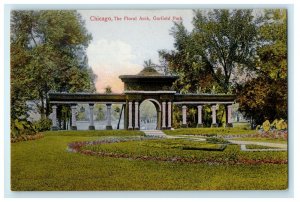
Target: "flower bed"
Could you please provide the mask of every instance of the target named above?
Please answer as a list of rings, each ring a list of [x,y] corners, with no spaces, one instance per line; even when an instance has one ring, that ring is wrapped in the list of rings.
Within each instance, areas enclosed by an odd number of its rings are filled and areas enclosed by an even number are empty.
[[[277,139],[282,139],[287,140],[288,138],[288,131],[286,130],[275,130],[263,131],[259,130],[256,134],[255,138],[256,137],[266,138]]]
[[[14,143],[22,141],[26,141],[39,139],[44,137],[44,135],[40,133],[36,133],[38,134],[30,135],[23,135],[16,137],[11,138],[11,143]]]
[[[146,160],[161,161],[185,163],[195,163],[218,164],[265,164],[263,163],[272,164],[287,164],[287,158],[286,153],[264,153],[262,152],[254,154],[248,154],[239,151],[239,146],[235,145],[229,145],[229,149],[220,148],[220,151],[189,150],[185,150],[186,145],[179,140],[178,141],[184,145],[180,148],[174,139],[161,139],[142,137],[133,137],[129,138],[109,138],[95,141],[75,142],[68,144],[68,151],[94,156],[120,158],[124,158],[136,160]],[[152,147],[157,144],[165,145],[161,147]],[[190,144],[196,144],[195,142]],[[175,143],[176,147],[173,147]],[[209,142],[209,146],[211,146]]]

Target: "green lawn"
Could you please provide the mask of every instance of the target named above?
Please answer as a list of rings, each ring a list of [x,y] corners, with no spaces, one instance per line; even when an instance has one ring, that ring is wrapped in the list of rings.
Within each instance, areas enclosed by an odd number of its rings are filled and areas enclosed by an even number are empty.
[[[254,145],[250,144],[245,146],[247,147],[245,148],[250,149],[271,149],[275,147],[271,147],[259,145]]]
[[[86,150],[90,150],[98,152],[112,153],[120,155],[121,154],[128,154],[133,157],[146,157],[164,158],[169,157],[170,159],[177,158],[183,159],[189,161],[197,160],[203,162],[213,162],[232,163],[232,161],[240,161],[242,162],[255,160],[260,161],[270,161],[279,160],[283,161],[287,159],[287,151],[278,152],[274,151],[272,152],[268,151],[264,152],[245,152],[241,151],[239,145],[228,145],[224,151],[212,151],[200,150],[201,148],[210,149],[216,149],[221,145],[217,144],[212,144],[204,142],[193,142],[188,140],[176,139],[164,139],[162,140],[154,140],[132,141],[118,143],[114,143],[97,145],[92,145],[86,146],[81,149]],[[185,149],[190,148],[192,149]]]
[[[287,164],[240,164],[236,165],[226,164],[211,164],[207,163],[199,164],[136,160],[124,158],[117,158],[93,156],[89,156],[78,153],[67,152],[67,145],[72,142],[77,141],[87,141],[100,139],[104,136],[131,136],[143,134],[138,131],[108,131],[81,131],[63,132],[46,132],[44,138],[32,141],[20,142],[11,144],[11,190],[16,191],[74,190],[184,190],[245,190],[262,189],[266,190],[275,189],[287,189],[287,172],[288,168]],[[275,153],[260,153],[258,158],[272,158],[277,155],[281,158],[284,158],[284,152]],[[145,142],[141,142],[145,147],[154,152],[160,149],[169,150],[165,152],[167,153],[177,149],[175,148],[158,148],[152,145],[147,146]],[[137,147],[136,142],[132,142],[124,148],[133,152],[142,149]],[[180,150],[177,148],[179,154],[184,156],[183,152],[197,152],[188,150]],[[118,143],[114,143],[109,146],[116,146]],[[203,154],[210,151],[199,151]],[[258,156],[251,151],[252,155]],[[230,146],[223,151],[225,152]],[[109,145],[102,145],[106,147]]]
[[[183,129],[169,130],[165,130],[164,132],[168,135],[243,135],[254,134],[258,131],[254,130],[248,130],[237,128],[181,128]]]
[[[260,142],[265,142],[276,143],[287,144],[287,140],[281,139],[268,138],[252,137],[246,137],[242,138],[234,138],[233,140],[249,141]]]

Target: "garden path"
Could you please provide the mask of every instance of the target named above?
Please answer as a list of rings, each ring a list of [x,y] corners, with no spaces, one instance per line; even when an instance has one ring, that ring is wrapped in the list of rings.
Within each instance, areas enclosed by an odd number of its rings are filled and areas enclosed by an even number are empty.
[[[287,149],[287,144],[277,143],[262,142],[252,141],[245,141],[231,140],[227,140],[230,141],[232,143],[242,145],[257,145],[271,147],[285,149]]]

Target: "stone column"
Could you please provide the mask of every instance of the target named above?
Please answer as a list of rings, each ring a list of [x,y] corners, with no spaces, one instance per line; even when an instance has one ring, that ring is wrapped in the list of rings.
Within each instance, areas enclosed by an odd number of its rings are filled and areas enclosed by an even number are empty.
[[[226,126],[229,127],[233,127],[232,120],[232,105],[228,105],[227,108],[227,121]]]
[[[162,102],[162,129],[166,129],[166,102]]]
[[[162,118],[161,113],[162,115],[161,111],[158,111],[157,114],[157,128],[155,129],[161,130],[162,127],[161,116]]]
[[[170,102],[168,102],[168,129],[171,129],[172,125],[172,103]]]
[[[90,121],[89,130],[95,130],[94,121],[94,104],[89,104],[90,114]]]
[[[76,114],[77,106],[76,105],[72,105],[71,107],[72,117],[72,121],[71,130],[77,130],[76,119]]]
[[[54,105],[52,107],[52,125],[51,130],[55,131],[59,129],[57,126],[57,107],[58,106]]]
[[[139,102],[135,102],[135,118],[134,129],[137,129],[138,131],[139,127]]]
[[[182,106],[182,126],[180,127],[185,128],[187,127],[186,118],[186,114],[187,116],[186,112],[187,108],[184,104],[184,106]]]
[[[197,106],[198,110],[198,120],[197,127],[203,127],[202,118],[202,105],[199,105]]]
[[[128,117],[129,115],[128,124],[128,129],[133,129],[132,122],[132,102],[131,101],[127,104],[129,104],[129,110]]]
[[[217,127],[216,118],[216,105],[214,105],[211,107],[212,113],[212,123],[211,127]]]
[[[106,104],[107,110],[107,121],[106,130],[112,130],[111,121],[111,104]]]

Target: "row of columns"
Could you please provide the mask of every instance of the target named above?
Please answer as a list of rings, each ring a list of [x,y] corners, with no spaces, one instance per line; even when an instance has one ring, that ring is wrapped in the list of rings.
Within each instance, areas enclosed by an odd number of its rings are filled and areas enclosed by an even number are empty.
[[[77,130],[77,122],[76,118],[77,106],[75,105],[71,105],[71,119],[72,121],[71,126],[71,130]],[[54,105],[52,107],[52,130],[57,130],[59,129],[57,125],[57,107],[58,106]],[[89,130],[95,130],[94,119],[94,104],[89,104],[90,116],[89,118],[90,122],[89,126]],[[111,130],[112,129],[111,120],[111,104],[106,104],[107,109],[106,113],[107,111],[107,123],[106,128],[107,130]]]
[[[139,102],[135,102],[129,101],[128,106],[129,111],[128,114],[128,129],[134,129],[139,129]],[[172,102],[162,102],[162,129],[171,128],[172,126]],[[58,130],[57,121],[57,106],[53,104],[52,109],[52,130]],[[72,120],[71,129],[73,130],[77,130],[76,117],[77,105],[71,105]],[[93,112],[94,108],[94,104],[89,104],[90,116],[90,121],[89,130],[95,130],[94,121],[94,114]],[[107,108],[107,121],[106,130],[112,130],[111,119],[111,104],[106,104]],[[227,126],[232,126],[232,120],[231,115],[232,109],[232,105],[228,105],[227,108],[226,118],[226,122]],[[182,107],[182,127],[187,127],[187,123],[186,119],[187,113],[187,108],[184,104]],[[198,120],[197,127],[203,127],[202,118],[202,110],[203,106],[198,104]],[[212,127],[217,127],[216,116],[216,105],[212,105],[211,109],[212,111]],[[134,128],[133,127],[133,104],[134,102]],[[167,118],[167,123],[165,122]],[[166,117],[166,113],[168,113],[167,115]]]
[[[137,129],[135,130],[139,129],[139,102],[135,102],[129,101],[128,104],[129,107],[127,108],[129,109],[128,114],[128,129]],[[132,111],[133,105],[134,102],[134,128],[133,125],[133,112]]]
[[[162,102],[162,128],[164,129],[173,127],[172,126],[172,102]],[[167,117],[167,124],[166,126],[166,119]],[[167,112],[168,113],[166,117],[166,112],[167,110]],[[166,105],[167,105],[167,109],[166,110]]]
[[[230,127],[232,127],[232,120],[231,116],[232,110],[232,105],[228,105],[227,107],[226,120],[226,125]],[[187,115],[187,108],[184,104],[182,107],[182,127],[187,127],[186,117]],[[217,127],[216,116],[216,105],[212,105],[211,107],[212,113],[212,127]],[[202,105],[199,105],[197,106],[198,110],[198,120],[197,127],[201,127],[203,126],[202,119]]]

